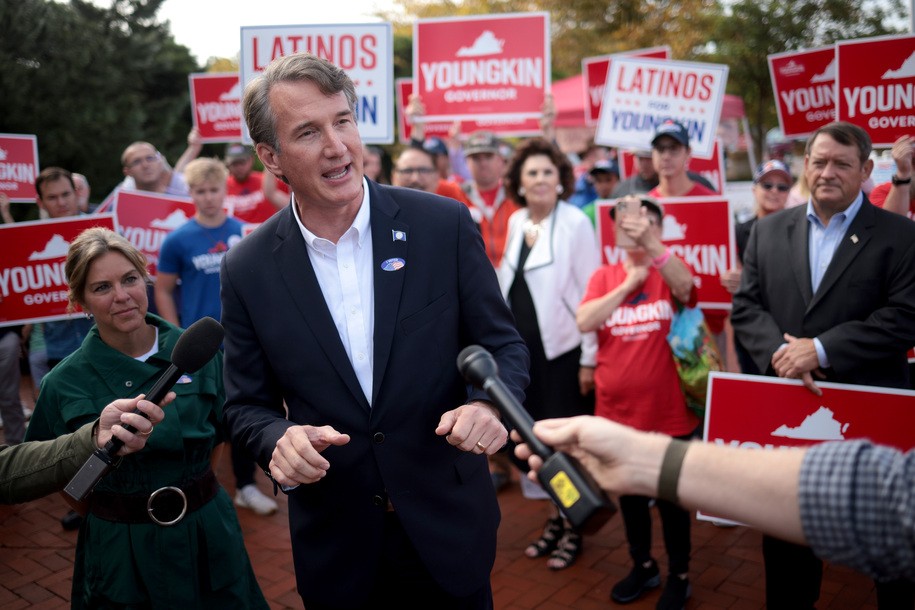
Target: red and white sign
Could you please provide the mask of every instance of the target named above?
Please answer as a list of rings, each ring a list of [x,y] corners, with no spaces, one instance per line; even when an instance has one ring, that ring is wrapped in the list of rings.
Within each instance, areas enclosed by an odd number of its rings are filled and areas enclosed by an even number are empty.
[[[85,315],[81,313],[68,313],[68,288],[65,272],[65,260],[71,242],[86,229],[99,226],[114,230],[114,221],[112,215],[94,215],[14,223],[0,225],[0,240],[4,245],[0,250],[0,326],[5,326],[57,320]]]
[[[659,46],[650,48],[636,50],[623,53],[583,58],[582,63],[582,72],[584,79],[586,105],[585,112],[586,123],[593,126],[597,124],[604,95],[605,87],[610,66],[614,57],[630,56],[635,57],[644,57],[660,59],[670,59],[671,51],[670,46]]]
[[[818,397],[805,388],[800,380],[720,372],[712,372],[709,378],[703,439],[707,442],[725,446],[770,450],[782,447],[804,447],[822,442],[865,438],[906,451],[915,447],[915,435],[911,434],[915,421],[915,391],[825,382],[816,382],[824,394]],[[719,520],[715,517],[699,512],[696,517],[705,520]]]
[[[467,121],[461,121],[461,134],[469,134],[479,130],[487,130],[504,137],[514,136],[519,137],[539,135],[541,131],[538,118],[521,119],[516,117],[493,120]],[[396,87],[399,140],[402,144],[409,144],[412,134],[412,125],[406,121],[406,107],[413,89],[413,83],[411,78],[400,78],[395,80]],[[437,137],[444,140],[449,137],[450,128],[454,122],[425,122],[425,137]]]
[[[356,118],[362,140],[366,143],[389,144],[394,143],[392,98],[393,82],[393,53],[391,23],[367,24],[319,24],[272,26],[246,26],[241,28],[240,77],[243,87],[264,70],[273,59],[300,52],[310,52],[336,65],[345,71],[354,83],[357,96]],[[243,141],[251,143],[247,128],[243,123]]]
[[[9,197],[11,202],[32,202],[36,201],[35,181],[39,173],[37,142],[37,136],[28,134],[0,134],[0,193],[4,193]]]
[[[201,141],[205,143],[218,142],[233,142],[240,141],[242,137],[242,117],[241,104],[242,90],[238,73],[194,73],[188,75],[189,81],[193,125],[200,133]]]
[[[421,96],[428,121],[516,119],[538,118],[550,86],[549,14],[545,12],[417,20],[414,26],[413,49],[414,62],[413,73],[415,91]]]
[[[149,274],[155,279],[160,247],[166,236],[192,218],[196,212],[195,206],[190,198],[168,196],[145,192],[120,191],[116,194],[114,203],[117,231],[125,237],[147,257]]]
[[[837,120],[850,122],[861,127],[868,132],[875,147],[891,147],[900,136],[912,134],[915,129],[915,35],[879,37],[838,42],[836,46],[837,70],[836,86],[837,94]]]
[[[712,155],[709,159],[690,158],[688,169],[703,176],[714,186],[717,192],[724,193],[725,177],[725,168],[723,154],[720,138],[716,138]],[[628,151],[619,151],[620,159],[620,171],[621,179],[625,179],[638,173],[636,156]]]
[[[698,305],[704,309],[731,309],[731,295],[721,284],[719,275],[735,265],[735,247],[733,241],[733,216],[730,212],[728,201],[721,197],[690,197],[661,199],[664,210],[662,241],[671,249],[672,253],[682,259],[693,272],[698,294]],[[623,260],[625,250],[617,246],[615,240],[615,224],[609,213],[616,200],[603,200],[596,204],[597,229],[602,251],[603,263],[616,264]]]
[[[598,143],[610,146],[648,150],[657,126],[667,119],[675,119],[686,126],[690,135],[690,145],[693,157],[706,158],[711,156],[722,106],[728,71],[727,65],[704,63],[662,60],[632,57],[616,57],[611,64],[595,138]]]
[[[772,448],[786,446],[808,446],[823,441],[865,438],[906,451],[915,447],[915,391],[837,383],[817,382],[824,395],[818,397],[804,387],[800,380],[719,372],[712,372],[709,379],[704,439],[709,442],[725,445],[758,448]]]
[[[769,55],[768,62],[780,127],[785,137],[807,137],[822,126],[835,120],[836,113],[835,106],[836,55],[834,46],[815,49],[794,51]]]

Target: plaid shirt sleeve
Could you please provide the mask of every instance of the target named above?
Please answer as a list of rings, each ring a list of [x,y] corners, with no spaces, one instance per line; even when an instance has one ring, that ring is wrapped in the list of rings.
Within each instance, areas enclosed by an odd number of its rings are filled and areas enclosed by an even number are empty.
[[[803,461],[799,484],[799,504],[802,527],[811,549],[822,559],[852,567],[878,580],[915,577],[915,450],[905,454],[893,449],[858,440],[822,443],[809,449]]]

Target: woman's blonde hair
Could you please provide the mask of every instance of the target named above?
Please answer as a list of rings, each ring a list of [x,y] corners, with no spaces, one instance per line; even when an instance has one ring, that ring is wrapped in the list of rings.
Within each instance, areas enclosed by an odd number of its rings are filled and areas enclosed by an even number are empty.
[[[65,272],[69,287],[68,296],[69,302],[68,311],[74,311],[74,304],[82,304],[89,271],[92,263],[101,256],[109,252],[115,252],[124,256],[137,270],[146,283],[150,283],[151,279],[147,270],[147,261],[143,253],[136,248],[125,238],[112,230],[101,227],[95,227],[84,230],[70,245],[65,264]]]

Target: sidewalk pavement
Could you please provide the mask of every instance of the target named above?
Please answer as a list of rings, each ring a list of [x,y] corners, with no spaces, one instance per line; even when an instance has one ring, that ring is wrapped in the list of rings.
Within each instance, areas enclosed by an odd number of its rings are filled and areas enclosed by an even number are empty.
[[[524,547],[538,537],[550,510],[545,502],[523,499],[515,472],[513,482],[498,495],[503,515],[498,535],[498,551],[492,575],[495,610],[603,610],[620,607],[609,600],[610,588],[631,569],[620,515],[614,516],[598,533],[585,538],[582,555],[572,567],[555,573],[547,568],[545,559],[530,560],[523,555]],[[77,533],[64,531],[59,521],[69,508],[58,494],[25,504],[0,507],[0,607],[5,610],[67,608],[69,604],[73,563]],[[764,582],[760,533],[743,527],[722,528],[694,518],[692,534],[693,549],[690,575],[693,592],[687,607],[691,610],[758,610],[764,608]],[[282,494],[278,497],[279,511],[265,518],[245,509],[238,510],[246,546],[259,582],[272,608],[302,610],[302,603],[296,591],[289,536],[287,502]],[[849,569],[825,565],[819,610],[877,610],[873,581]],[[224,445],[213,459],[219,481],[234,498],[234,490],[229,452]],[[654,553],[666,577],[666,561],[657,514],[654,510]],[[635,610],[652,609],[661,593],[659,588],[625,607]],[[261,474],[257,483],[266,494],[271,487]]]

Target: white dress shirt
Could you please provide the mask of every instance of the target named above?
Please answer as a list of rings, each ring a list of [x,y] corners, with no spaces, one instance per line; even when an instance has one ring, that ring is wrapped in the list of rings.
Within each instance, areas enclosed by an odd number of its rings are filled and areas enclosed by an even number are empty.
[[[299,216],[294,194],[292,200],[294,214],[307,246],[307,250],[319,284],[345,350],[367,401],[371,404],[373,383],[374,286],[372,264],[372,240],[370,222],[369,191],[363,179],[364,196],[359,210],[352,225],[340,238],[336,244],[326,239],[318,237],[305,227]]]

